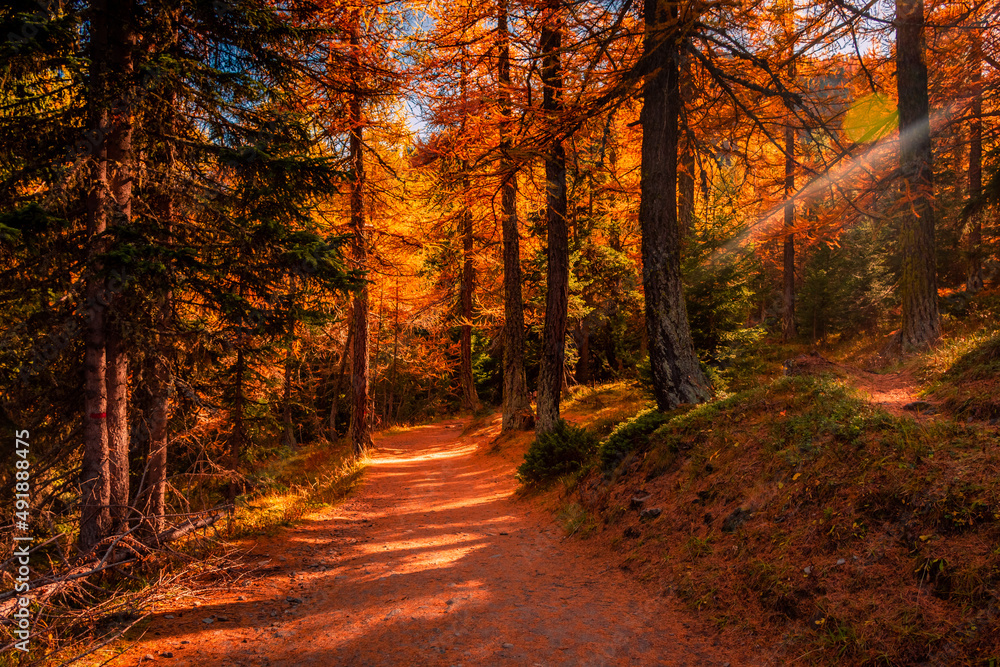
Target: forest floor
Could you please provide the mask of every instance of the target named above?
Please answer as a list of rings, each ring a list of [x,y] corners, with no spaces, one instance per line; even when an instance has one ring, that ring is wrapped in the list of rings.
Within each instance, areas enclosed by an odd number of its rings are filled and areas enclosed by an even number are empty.
[[[996,356],[982,335],[929,362],[915,360],[879,374],[859,367],[850,353],[840,362],[812,353],[774,359],[745,394],[699,408],[705,413],[670,432],[686,444],[669,451],[659,444],[608,480],[596,473],[563,480],[544,491],[525,493],[514,476],[532,434],[499,438],[499,416],[457,419],[379,434],[363,483],[345,502],[309,515],[288,529],[244,540],[229,579],[210,582],[198,593],[159,607],[121,655],[107,663],[120,667],[139,665],[603,665],[740,666],[784,664],[794,655],[824,665],[888,650],[902,665],[979,651],[983,632],[964,633],[962,643],[941,643],[942,629],[956,614],[951,597],[983,606],[993,561],[969,545],[989,519],[980,509],[992,487],[973,474],[960,497],[951,492],[956,470],[989,472],[997,463],[985,445],[996,418],[953,414],[946,397],[966,400],[953,381],[936,395],[927,380],[973,348],[987,361]],[[601,435],[651,405],[647,394],[624,383],[575,390],[563,416]],[[951,580],[903,577],[917,564],[946,562],[963,588],[953,596],[944,587]],[[645,492],[664,508],[659,519],[643,521],[627,503]],[[737,505],[755,519],[736,531],[717,528]],[[910,613],[914,598],[922,621],[900,630],[894,619]],[[867,604],[877,599],[884,613],[873,621]],[[920,536],[911,546],[900,542],[899,531]],[[888,412],[894,421],[886,422],[872,410]],[[904,511],[919,500],[921,513]]]
[[[835,362],[818,355],[802,355],[791,361],[795,364],[792,374],[801,374],[805,375],[829,373],[834,376],[839,377],[858,391],[870,403],[897,417],[904,416],[913,417],[919,421],[937,411],[931,404],[920,398],[923,383],[919,380],[913,366],[904,366],[894,372],[875,372],[854,366]]]
[[[362,486],[346,503],[311,516],[294,527],[245,544],[248,572],[234,585],[157,609],[140,638],[109,664],[227,665],[758,665],[734,637],[723,638],[691,617],[672,597],[656,596],[603,559],[595,544],[570,539],[538,499],[518,496],[514,471],[520,452],[488,450],[498,428],[493,422],[466,429],[468,421],[455,420],[381,435]]]

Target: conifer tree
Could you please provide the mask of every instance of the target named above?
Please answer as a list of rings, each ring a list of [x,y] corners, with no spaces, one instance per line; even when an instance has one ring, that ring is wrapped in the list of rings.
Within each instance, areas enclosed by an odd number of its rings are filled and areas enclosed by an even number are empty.
[[[678,121],[681,101],[679,91],[679,44],[683,44],[683,27],[691,18],[678,14],[678,5],[662,0],[646,0],[644,15],[645,23],[643,56],[644,98],[640,119],[643,128],[640,220],[642,235],[643,274],[647,331],[655,399],[660,410],[671,409],[682,403],[697,403],[709,398],[708,382],[701,369],[692,343],[681,283],[677,202]]]
[[[569,270],[569,255],[567,219],[566,156],[560,124],[563,108],[563,92],[564,80],[562,66],[564,20],[561,0],[548,0],[542,5],[540,42],[543,119],[552,127],[550,144],[546,147],[545,164],[546,204],[546,295],[544,328],[538,380],[536,434],[548,433],[557,428],[560,420],[560,396],[563,384],[567,321]]]
[[[896,70],[900,137],[899,160],[903,178],[903,207],[900,226],[902,319],[901,340],[903,349],[922,348],[934,343],[941,334],[940,318],[937,301],[934,196],[927,71],[924,32],[924,8],[922,0],[897,0],[895,21],[896,33]]]

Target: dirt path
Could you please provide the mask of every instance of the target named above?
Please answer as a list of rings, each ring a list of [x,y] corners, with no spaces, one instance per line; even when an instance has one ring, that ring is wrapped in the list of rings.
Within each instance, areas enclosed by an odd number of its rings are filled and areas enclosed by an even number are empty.
[[[815,374],[832,372],[860,391],[863,397],[873,404],[896,416],[908,416],[923,422],[929,415],[936,414],[937,410],[928,402],[920,397],[922,385],[911,368],[889,373],[877,373],[827,359],[815,353],[810,353],[785,362],[786,369],[791,369],[794,374]]]
[[[476,441],[460,435],[464,424],[454,421],[383,437],[362,489],[346,504],[254,546],[252,560],[265,566],[254,576],[193,606],[193,601],[178,602],[175,609],[160,611],[142,640],[114,663],[190,665],[388,665],[674,665],[746,665],[694,629],[694,623],[665,598],[652,596],[575,540],[563,540],[563,533],[547,513],[528,501],[515,500],[512,463],[478,452]]]
[[[896,416],[908,416],[915,417],[924,416],[926,411],[904,410],[904,405],[910,405],[920,400],[919,395],[921,387],[920,383],[914,376],[912,371],[907,370],[902,372],[880,374],[858,371],[852,372],[851,377],[852,384],[864,394],[866,394],[869,401]]]

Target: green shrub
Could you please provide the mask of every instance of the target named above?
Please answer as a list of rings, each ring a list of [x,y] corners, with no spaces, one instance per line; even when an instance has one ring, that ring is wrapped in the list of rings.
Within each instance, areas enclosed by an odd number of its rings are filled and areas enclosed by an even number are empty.
[[[525,456],[525,460],[518,469],[517,474],[519,480],[525,483],[536,483],[550,480],[556,477],[579,470],[591,457],[598,444],[597,436],[584,428],[573,426],[562,420],[552,432],[539,435],[531,445]]]
[[[601,444],[599,452],[603,470],[609,470],[615,467],[630,452],[646,446],[652,433],[663,424],[670,420],[672,416],[660,412],[654,409],[650,409],[639,413],[630,419],[619,424]]]

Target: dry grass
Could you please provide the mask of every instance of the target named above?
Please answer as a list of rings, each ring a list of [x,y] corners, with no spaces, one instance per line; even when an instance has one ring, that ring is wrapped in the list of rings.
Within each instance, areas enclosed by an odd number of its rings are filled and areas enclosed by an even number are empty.
[[[367,459],[354,457],[349,443],[343,442],[332,445],[324,442],[302,447],[292,455],[275,460],[256,474],[256,491],[239,504],[228,534],[233,538],[253,534],[272,534],[281,527],[288,526],[315,511],[343,498],[361,482]]]
[[[580,526],[606,546],[614,563],[659,590],[672,592],[719,627],[756,637],[756,642],[772,647],[783,663],[827,665],[983,665],[1000,658],[1000,610],[997,605],[1000,568],[1000,459],[994,427],[940,420],[921,423],[888,415],[868,403],[837,378],[795,377],[773,380],[756,389],[682,413],[653,435],[649,446],[631,454],[611,473],[596,471],[566,488],[576,492],[563,497],[563,520],[568,530]],[[652,521],[640,520],[630,501],[639,489],[652,495],[644,507],[659,507],[663,513]]]
[[[564,418],[577,425],[586,427],[602,437],[606,436],[617,424],[630,418],[637,413],[655,406],[653,399],[646,389],[634,382],[623,381],[594,387],[584,386],[574,387],[570,398],[562,402],[561,413]]]
[[[159,601],[196,595],[245,575],[246,566],[240,560],[239,539],[252,535],[274,532],[344,498],[361,480],[366,461],[354,459],[348,444],[331,445],[323,442],[301,447],[290,456],[271,460],[253,475],[254,492],[240,499],[234,517],[227,523],[220,521],[214,527],[195,533],[159,552],[155,552],[137,563],[79,582],[52,598],[43,610],[36,609],[33,624],[35,633],[28,656],[13,650],[0,651],[0,667],[35,665],[59,665],[96,647],[101,647],[99,664],[116,650],[117,640],[128,630],[141,628],[146,617]],[[0,631],[0,647],[12,641],[7,627]],[[45,554],[36,554],[32,561],[40,566]],[[97,652],[86,660],[96,660]]]

